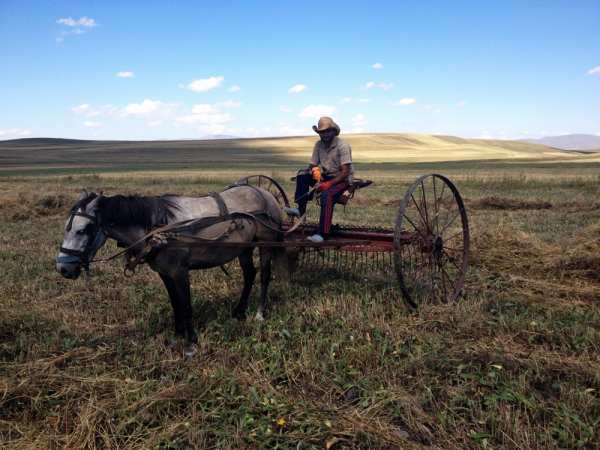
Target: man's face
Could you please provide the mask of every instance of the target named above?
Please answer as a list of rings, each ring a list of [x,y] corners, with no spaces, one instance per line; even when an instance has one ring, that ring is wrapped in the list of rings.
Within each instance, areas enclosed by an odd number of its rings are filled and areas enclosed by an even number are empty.
[[[330,144],[335,136],[336,132],[334,128],[330,128],[328,129],[323,131],[319,133],[319,135],[321,139],[324,144]]]

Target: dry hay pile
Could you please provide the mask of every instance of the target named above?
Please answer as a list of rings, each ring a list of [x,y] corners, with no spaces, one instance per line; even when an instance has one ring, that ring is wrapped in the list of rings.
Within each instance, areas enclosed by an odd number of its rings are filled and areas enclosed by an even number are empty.
[[[600,279],[600,223],[587,227],[558,245],[548,244],[524,232],[507,227],[493,233],[484,233],[476,239],[472,255],[473,263],[479,266],[491,278],[498,277],[511,285],[511,293],[517,293],[524,298],[535,298],[545,301],[557,299],[575,302],[580,301],[600,301],[600,289],[597,283]]]

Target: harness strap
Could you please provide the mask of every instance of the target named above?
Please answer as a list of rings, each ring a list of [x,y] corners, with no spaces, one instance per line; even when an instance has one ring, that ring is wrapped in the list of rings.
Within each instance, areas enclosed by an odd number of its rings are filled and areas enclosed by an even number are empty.
[[[210,192],[209,195],[210,196],[214,199],[218,206],[219,210],[219,215],[223,217],[227,216],[229,214],[229,210],[220,193],[216,192]]]
[[[134,248],[144,243],[150,238],[156,234],[169,232],[174,233],[180,233],[186,231],[192,231],[199,228],[205,228],[215,224],[229,220],[233,220],[237,218],[249,218],[255,220],[271,230],[281,232],[281,229],[272,226],[260,218],[261,215],[267,215],[263,212],[250,213],[242,212],[229,213],[225,216],[212,216],[201,218],[195,218],[169,224],[155,229],[149,232],[127,247],[109,257],[103,258],[94,258],[90,262],[108,262],[122,255],[127,253]]]

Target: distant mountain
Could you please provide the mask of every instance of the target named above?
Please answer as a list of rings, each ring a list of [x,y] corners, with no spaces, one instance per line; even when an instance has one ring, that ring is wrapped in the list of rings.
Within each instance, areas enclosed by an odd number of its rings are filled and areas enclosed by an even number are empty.
[[[59,138],[47,138],[41,137],[39,138],[23,138],[4,140],[0,140],[0,144],[12,146],[44,146],[61,145],[84,144],[88,144],[96,141],[88,140],[73,139]]]
[[[568,150],[580,150],[578,151],[600,150],[600,136],[584,134],[568,134],[570,135],[553,136],[545,137],[538,139],[524,139],[523,141],[540,144],[559,149]]]
[[[213,140],[232,139],[239,139],[239,137],[234,135],[219,134],[215,134],[213,135],[208,135],[201,138],[201,139],[206,140]]]

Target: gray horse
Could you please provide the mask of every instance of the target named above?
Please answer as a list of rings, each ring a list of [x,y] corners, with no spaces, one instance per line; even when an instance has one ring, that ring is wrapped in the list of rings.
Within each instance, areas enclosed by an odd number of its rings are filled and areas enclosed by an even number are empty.
[[[127,196],[107,196],[84,192],[72,208],[65,226],[64,237],[56,262],[56,270],[66,278],[76,279],[83,269],[87,270],[96,253],[108,239],[115,239],[119,246],[129,247],[137,242],[151,230],[167,225],[195,219],[207,219],[200,228],[187,231],[197,239],[217,241],[208,246],[160,247],[146,256],[145,260],[154,271],[158,272],[168,292],[174,314],[175,330],[177,336],[185,338],[185,351],[188,356],[194,353],[197,341],[197,334],[193,326],[189,274],[189,270],[204,269],[220,266],[238,257],[243,273],[244,284],[239,303],[233,310],[233,316],[239,319],[245,318],[249,298],[256,274],[253,259],[253,247],[214,245],[218,242],[235,243],[250,243],[254,241],[276,241],[281,239],[281,209],[273,195],[262,189],[250,186],[234,186],[219,194],[203,197],[191,197],[168,195],[157,197]],[[261,294],[256,319],[263,320],[267,304],[267,291],[271,276],[271,263],[277,248],[260,247]],[[139,243],[129,253],[138,254],[143,250],[145,244]]]

